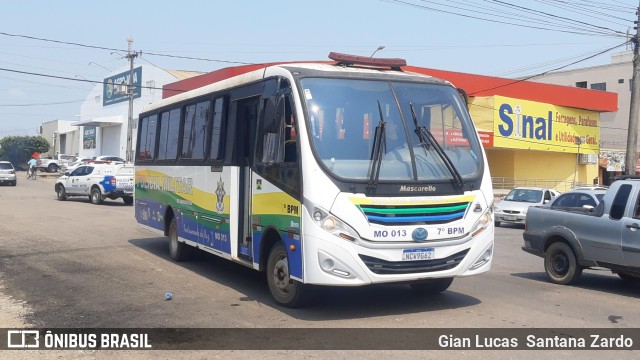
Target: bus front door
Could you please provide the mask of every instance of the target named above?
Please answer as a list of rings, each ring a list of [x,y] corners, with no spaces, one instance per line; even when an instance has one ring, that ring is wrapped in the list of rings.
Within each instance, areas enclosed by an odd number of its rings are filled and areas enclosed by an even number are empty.
[[[260,97],[256,96],[235,101],[231,105],[231,111],[235,111],[237,128],[238,133],[235,139],[239,140],[237,145],[238,157],[240,164],[238,175],[238,202],[239,207],[237,212],[238,216],[237,256],[241,259],[249,261],[253,261],[252,240],[251,203],[252,193],[251,184],[252,180],[251,171],[254,150],[255,128],[257,121]]]

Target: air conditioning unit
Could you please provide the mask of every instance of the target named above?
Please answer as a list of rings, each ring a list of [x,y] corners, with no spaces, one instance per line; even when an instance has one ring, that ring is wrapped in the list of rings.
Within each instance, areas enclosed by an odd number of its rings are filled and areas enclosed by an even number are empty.
[[[579,164],[597,164],[598,162],[598,155],[596,154],[579,154]]]

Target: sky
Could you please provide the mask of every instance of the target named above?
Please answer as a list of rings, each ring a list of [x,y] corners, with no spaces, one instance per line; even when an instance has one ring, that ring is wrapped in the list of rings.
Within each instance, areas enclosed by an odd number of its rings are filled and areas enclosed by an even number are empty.
[[[626,32],[632,32],[638,3],[631,0],[526,0],[510,1],[488,0],[330,0],[314,1],[306,0],[164,1],[73,1],[26,0],[3,2],[0,18],[0,137],[15,135],[36,135],[36,128],[44,122],[58,119],[79,120],[80,107],[95,84],[75,80],[87,79],[101,81],[113,71],[128,65],[124,57],[129,37],[133,38],[133,49],[142,53],[135,64],[150,64],[164,69],[208,72],[245,63],[308,60],[326,60],[330,51],[368,56],[381,46],[375,57],[405,58],[409,65],[461,72],[511,78],[526,77],[557,69],[567,69],[608,64],[612,53],[628,50]],[[175,56],[198,58],[205,60],[182,59]]]

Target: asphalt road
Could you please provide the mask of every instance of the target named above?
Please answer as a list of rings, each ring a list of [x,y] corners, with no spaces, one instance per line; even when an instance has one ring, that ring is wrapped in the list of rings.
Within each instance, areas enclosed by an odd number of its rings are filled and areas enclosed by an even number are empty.
[[[294,327],[349,328],[640,328],[639,289],[628,286],[616,276],[606,271],[585,271],[581,282],[574,287],[549,284],[544,273],[542,260],[522,251],[522,227],[502,227],[497,229],[494,263],[491,272],[479,276],[456,279],[448,291],[433,297],[416,296],[406,284],[356,288],[321,288],[308,306],[302,309],[284,309],[272,303],[263,274],[204,253],[187,263],[175,263],[169,258],[167,241],[139,228],[135,221],[132,206],[127,206],[120,200],[107,200],[100,206],[90,204],[88,198],[72,198],[63,202],[56,200],[52,179],[28,181],[21,176],[17,187],[0,186],[0,285],[0,296],[24,303],[27,311],[19,316],[26,326],[55,328],[60,327],[97,328],[147,327],[243,328],[247,327],[290,328]],[[633,357],[630,352],[616,352],[611,358]],[[552,352],[537,352],[536,358],[557,356]],[[279,358],[278,353],[263,352],[261,356]],[[384,358],[383,353],[369,353],[369,358]],[[174,295],[172,301],[165,301],[164,296],[168,291]],[[315,353],[299,352],[301,356],[313,358]],[[492,357],[509,358],[503,351]],[[348,358],[343,352],[331,357]],[[467,353],[437,357],[461,357]]]

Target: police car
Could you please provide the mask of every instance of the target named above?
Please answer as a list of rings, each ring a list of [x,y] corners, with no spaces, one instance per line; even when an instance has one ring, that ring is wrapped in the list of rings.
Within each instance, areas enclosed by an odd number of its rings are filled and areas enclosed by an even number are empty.
[[[122,198],[125,204],[129,205],[133,204],[134,180],[134,167],[130,164],[86,164],[78,167],[71,172],[67,172],[56,181],[55,190],[58,200],[63,201],[72,196],[87,196],[92,204],[100,204],[106,199],[114,199]]]

